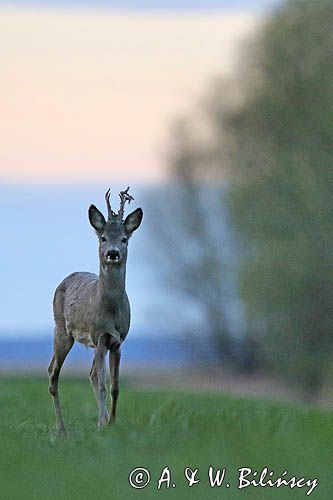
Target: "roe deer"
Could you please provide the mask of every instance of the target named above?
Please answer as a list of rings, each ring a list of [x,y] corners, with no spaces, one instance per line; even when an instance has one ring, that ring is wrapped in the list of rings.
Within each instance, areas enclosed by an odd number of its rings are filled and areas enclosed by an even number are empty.
[[[119,386],[120,346],[128,334],[130,323],[130,305],[125,289],[125,281],[128,240],[141,223],[143,215],[142,209],[138,208],[123,220],[125,203],[134,199],[128,192],[129,188],[120,193],[120,208],[117,214],[111,209],[109,189],[105,195],[108,212],[108,221],[94,205],[89,206],[89,220],[99,239],[99,276],[86,272],[76,272],[66,277],[56,289],[53,302],[55,326],[54,339],[54,353],[49,366],[49,391],[54,401],[57,429],[59,433],[66,434],[58,392],[58,381],[61,368],[66,357],[75,341],[79,342],[95,349],[93,361],[90,373],[90,379],[95,393],[99,408],[98,426],[101,428],[115,420]],[[110,416],[106,407],[105,360],[108,350],[111,379],[111,391],[112,403]]]

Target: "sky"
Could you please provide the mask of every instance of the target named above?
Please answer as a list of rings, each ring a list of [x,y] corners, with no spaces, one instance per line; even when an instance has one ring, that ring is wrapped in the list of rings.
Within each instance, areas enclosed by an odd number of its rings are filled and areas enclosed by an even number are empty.
[[[164,176],[164,156],[170,127],[175,119],[193,108],[201,98],[210,79],[220,74],[228,75],[236,64],[237,49],[242,40],[254,32],[264,15],[256,11],[231,9],[203,13],[193,10],[180,14],[172,10],[157,12],[135,10],[123,12],[99,9],[56,9],[49,1],[50,8],[0,7],[1,84],[0,105],[0,182],[37,184],[48,183],[103,182],[106,176],[116,181],[129,177],[136,182],[159,182]]]
[[[157,10],[168,11],[172,10],[183,11],[198,10],[245,9],[259,10],[268,9],[276,4],[278,0],[140,0],[139,2],[135,0],[46,0],[0,0],[0,5],[37,6],[60,6],[80,8],[84,7],[122,9],[141,11],[144,10]]]
[[[197,106],[212,78],[230,74],[236,66],[239,44],[255,33],[265,17],[270,1],[199,2],[121,1],[122,9],[111,9],[110,5],[119,6],[121,2],[75,2],[75,9],[69,1],[19,2],[0,2],[0,241],[1,282],[0,293],[0,334],[29,335],[52,329],[52,298],[55,287],[69,273],[77,270],[98,271],[96,238],[87,221],[87,209],[91,202],[103,208],[105,190],[111,185],[114,194],[131,184],[138,204],[144,205],[144,189],[166,181],[165,156],[171,123]],[[147,331],[157,324],[167,324],[169,320],[160,315],[162,302],[172,308],[171,295],[185,312],[186,306],[159,282],[149,256],[157,250],[152,245],[148,226],[143,225],[142,231],[132,239],[129,259],[128,288],[137,330]]]
[[[97,273],[99,269],[97,237],[88,220],[88,207],[93,203],[106,215],[106,210],[104,197],[105,185],[92,184],[53,186],[33,186],[29,185],[0,186],[0,215],[1,237],[0,251],[1,273],[0,302],[0,337],[7,338],[51,336],[53,331],[53,319],[52,302],[55,289],[67,275],[75,271],[85,271]],[[178,333],[184,322],[197,328],[200,321],[200,312],[196,311],[190,301],[185,300],[165,283],[161,284],[163,272],[158,266],[156,254],[160,251],[158,239],[152,233],[152,220],[158,215],[147,201],[146,190],[133,185],[130,191],[135,198],[130,207],[126,207],[126,214],[139,207],[143,207],[144,217],[141,226],[133,235],[129,243],[127,267],[126,290],[130,299],[132,315],[132,331],[136,335],[166,334],[166,325],[170,325],[170,314],[172,318],[172,334]],[[118,193],[125,185],[111,184],[111,204],[114,209],[118,209]]]

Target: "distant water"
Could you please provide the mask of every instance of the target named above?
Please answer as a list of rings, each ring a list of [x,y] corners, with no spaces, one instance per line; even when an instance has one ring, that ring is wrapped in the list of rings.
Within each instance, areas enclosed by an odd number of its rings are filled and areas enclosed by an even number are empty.
[[[155,337],[128,337],[122,347],[122,364],[125,368],[140,367],[147,369],[151,367],[170,368],[179,368],[197,364],[199,361],[213,362],[215,358],[208,341],[204,344],[200,343],[200,354],[190,342],[177,338],[157,336]],[[46,371],[52,352],[52,338],[30,339],[25,339],[8,340],[0,339],[0,372],[25,371]],[[84,369],[89,370],[93,354],[93,349],[86,349],[83,345],[75,344],[65,362],[66,370],[73,371]]]

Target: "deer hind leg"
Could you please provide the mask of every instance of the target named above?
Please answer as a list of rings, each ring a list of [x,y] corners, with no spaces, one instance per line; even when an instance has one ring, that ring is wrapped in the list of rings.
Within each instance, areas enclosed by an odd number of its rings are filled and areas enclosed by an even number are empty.
[[[106,388],[105,363],[105,359],[108,349],[109,335],[105,334],[99,338],[98,345],[95,351],[91,377],[92,383],[95,390],[98,402],[99,410],[98,427],[101,428],[107,424],[109,417],[106,407],[106,401],[107,393]]]
[[[111,393],[112,403],[110,416],[108,424],[114,423],[116,416],[116,412],[117,404],[119,393],[119,370],[121,355],[120,349],[115,350],[111,350],[109,354],[109,362],[111,378]]]
[[[65,333],[59,334],[56,329],[54,340],[54,354],[48,367],[49,377],[49,391],[52,396],[54,404],[56,419],[57,430],[60,433],[66,434],[59,397],[58,387],[58,383],[60,371],[67,355],[73,346],[74,340]]]

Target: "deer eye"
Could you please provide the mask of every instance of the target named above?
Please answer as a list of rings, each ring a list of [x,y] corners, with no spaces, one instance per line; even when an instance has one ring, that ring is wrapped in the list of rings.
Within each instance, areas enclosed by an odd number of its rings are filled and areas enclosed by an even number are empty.
[[[102,237],[101,235],[100,240],[102,243],[106,242],[106,239],[103,235]]]
[[[122,237],[122,243],[127,243],[128,239],[129,238],[124,237],[123,239]]]

